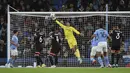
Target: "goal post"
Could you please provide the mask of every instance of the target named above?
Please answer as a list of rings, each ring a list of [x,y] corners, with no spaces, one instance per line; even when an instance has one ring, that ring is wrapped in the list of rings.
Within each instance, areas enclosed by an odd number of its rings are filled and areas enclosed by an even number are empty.
[[[10,12],[9,14],[10,10],[9,4],[7,7],[7,63],[9,61],[10,57]]]
[[[120,24],[122,26],[126,34],[126,40],[128,36],[129,38],[128,32],[129,34],[128,30],[124,29],[127,26],[123,26],[126,24],[125,22],[130,23],[130,11],[107,11],[107,10],[102,12],[98,11],[100,12],[10,12],[8,6],[8,16],[7,35],[8,37],[7,42],[7,55],[8,53],[7,62],[10,58],[10,41],[12,34],[11,30],[12,31],[14,29],[18,29],[21,31],[20,36],[20,47],[18,48],[19,52],[19,55],[17,61],[16,59],[17,65],[15,66],[22,65],[22,67],[30,66],[34,65],[32,64],[35,60],[34,55],[33,56],[34,51],[33,39],[34,29],[36,28],[40,28],[45,34],[45,40],[44,38],[45,42],[47,38],[50,31],[52,27],[56,25],[49,17],[52,13],[56,15],[57,18],[63,20],[64,22],[68,21],[73,24],[74,27],[81,32],[85,34],[85,37],[80,37],[76,36],[77,38],[78,46],[80,50],[81,55],[83,59],[83,65],[82,63],[81,67],[91,67],[91,64],[89,58],[90,46],[91,45],[86,43],[90,38],[90,37],[95,29],[96,30],[99,26],[99,24],[105,24],[107,30],[111,30],[113,25]],[[80,66],[75,59],[73,55],[68,53],[65,51],[63,50],[67,49],[65,42],[64,40],[62,43],[63,44],[62,47],[63,49],[59,56],[59,65],[57,66],[63,67],[67,67],[65,66],[72,67]],[[47,51],[50,46],[45,46],[43,50],[43,59],[48,66],[50,65],[50,64],[47,57]],[[61,29],[61,34],[63,34],[62,31]],[[95,65],[98,66],[98,65],[99,64]],[[122,65],[123,67],[125,66],[123,65]],[[129,23],[128,25],[130,25]],[[123,20],[124,18],[124,21]],[[123,24],[124,22],[124,25]]]

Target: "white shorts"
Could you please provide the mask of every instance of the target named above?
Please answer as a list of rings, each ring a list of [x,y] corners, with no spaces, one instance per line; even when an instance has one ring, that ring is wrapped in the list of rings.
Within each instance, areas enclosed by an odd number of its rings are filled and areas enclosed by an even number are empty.
[[[108,51],[107,46],[107,42],[99,42],[98,45],[97,52],[107,52]]]
[[[11,56],[18,56],[18,52],[17,49],[11,49]]]
[[[95,47],[92,47],[91,51],[90,56],[95,56],[97,51],[98,46],[93,46]]]

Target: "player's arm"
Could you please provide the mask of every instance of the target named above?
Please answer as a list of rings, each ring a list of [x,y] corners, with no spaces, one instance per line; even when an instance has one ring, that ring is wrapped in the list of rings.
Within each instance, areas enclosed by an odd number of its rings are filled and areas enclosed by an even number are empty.
[[[97,36],[94,34],[91,36],[91,40],[92,39]]]
[[[72,29],[75,33],[79,35],[84,36],[84,34],[79,32],[79,31],[72,27]]]
[[[74,32],[79,35],[80,35],[80,32],[73,27],[71,28],[73,31]]]
[[[113,31],[112,29],[109,33],[109,34],[112,38],[113,32]]]
[[[61,23],[61,22],[56,19],[55,21],[60,27],[64,29],[66,26]]]
[[[112,41],[112,37],[111,39],[110,35],[108,35],[108,39],[111,41]]]
[[[13,40],[11,40],[11,44],[12,44],[18,47],[18,44],[15,44]]]
[[[59,21],[57,19],[55,16],[55,14],[51,14],[50,16],[60,27],[64,29],[66,26],[64,25]]]
[[[96,36],[98,32],[99,31],[95,31],[93,35],[92,35],[90,40],[92,40],[95,36],[96,38]]]
[[[96,37],[97,31],[93,32],[95,33],[90,37],[90,41],[89,39],[87,43],[90,43],[93,38]]]

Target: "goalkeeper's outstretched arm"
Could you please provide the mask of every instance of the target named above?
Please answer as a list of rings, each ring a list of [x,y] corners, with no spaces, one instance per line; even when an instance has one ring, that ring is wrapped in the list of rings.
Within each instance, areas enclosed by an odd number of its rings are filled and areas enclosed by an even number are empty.
[[[55,21],[58,25],[64,29],[66,26],[61,23],[61,22],[56,19]]]
[[[72,30],[77,34],[84,37],[84,34],[79,32],[79,31],[72,27]]]
[[[55,16],[55,14],[51,14],[50,16],[60,27],[65,28],[67,26],[63,25],[60,21],[59,22]]]
[[[72,27],[72,29],[75,33],[79,35],[81,33],[79,31]]]

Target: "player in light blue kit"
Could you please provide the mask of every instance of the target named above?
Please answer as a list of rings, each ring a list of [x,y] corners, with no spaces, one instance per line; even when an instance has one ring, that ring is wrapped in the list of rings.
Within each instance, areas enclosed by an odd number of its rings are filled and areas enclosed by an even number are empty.
[[[107,67],[111,67],[111,64],[110,66],[109,61],[107,53],[108,52],[107,47],[107,38],[111,39],[111,38],[108,33],[104,28],[103,30],[103,25],[100,24],[100,28],[96,30],[92,36],[92,38],[97,37],[98,37],[98,46],[97,51],[98,61],[100,64],[102,69],[104,66],[101,56],[103,51],[105,65]]]
[[[12,32],[14,33],[11,40],[10,53],[11,57],[7,63],[6,66],[14,67],[13,66],[13,65],[17,56],[18,56],[18,52],[17,49],[19,45],[18,40],[18,35],[17,37],[18,33],[18,32],[19,31],[15,30]]]
[[[98,43],[98,39],[99,38],[95,37],[91,40],[91,47],[92,47],[90,55],[91,56],[90,60],[92,61],[92,64],[96,63],[96,61],[94,57],[95,57],[97,50],[98,46],[97,48]]]

